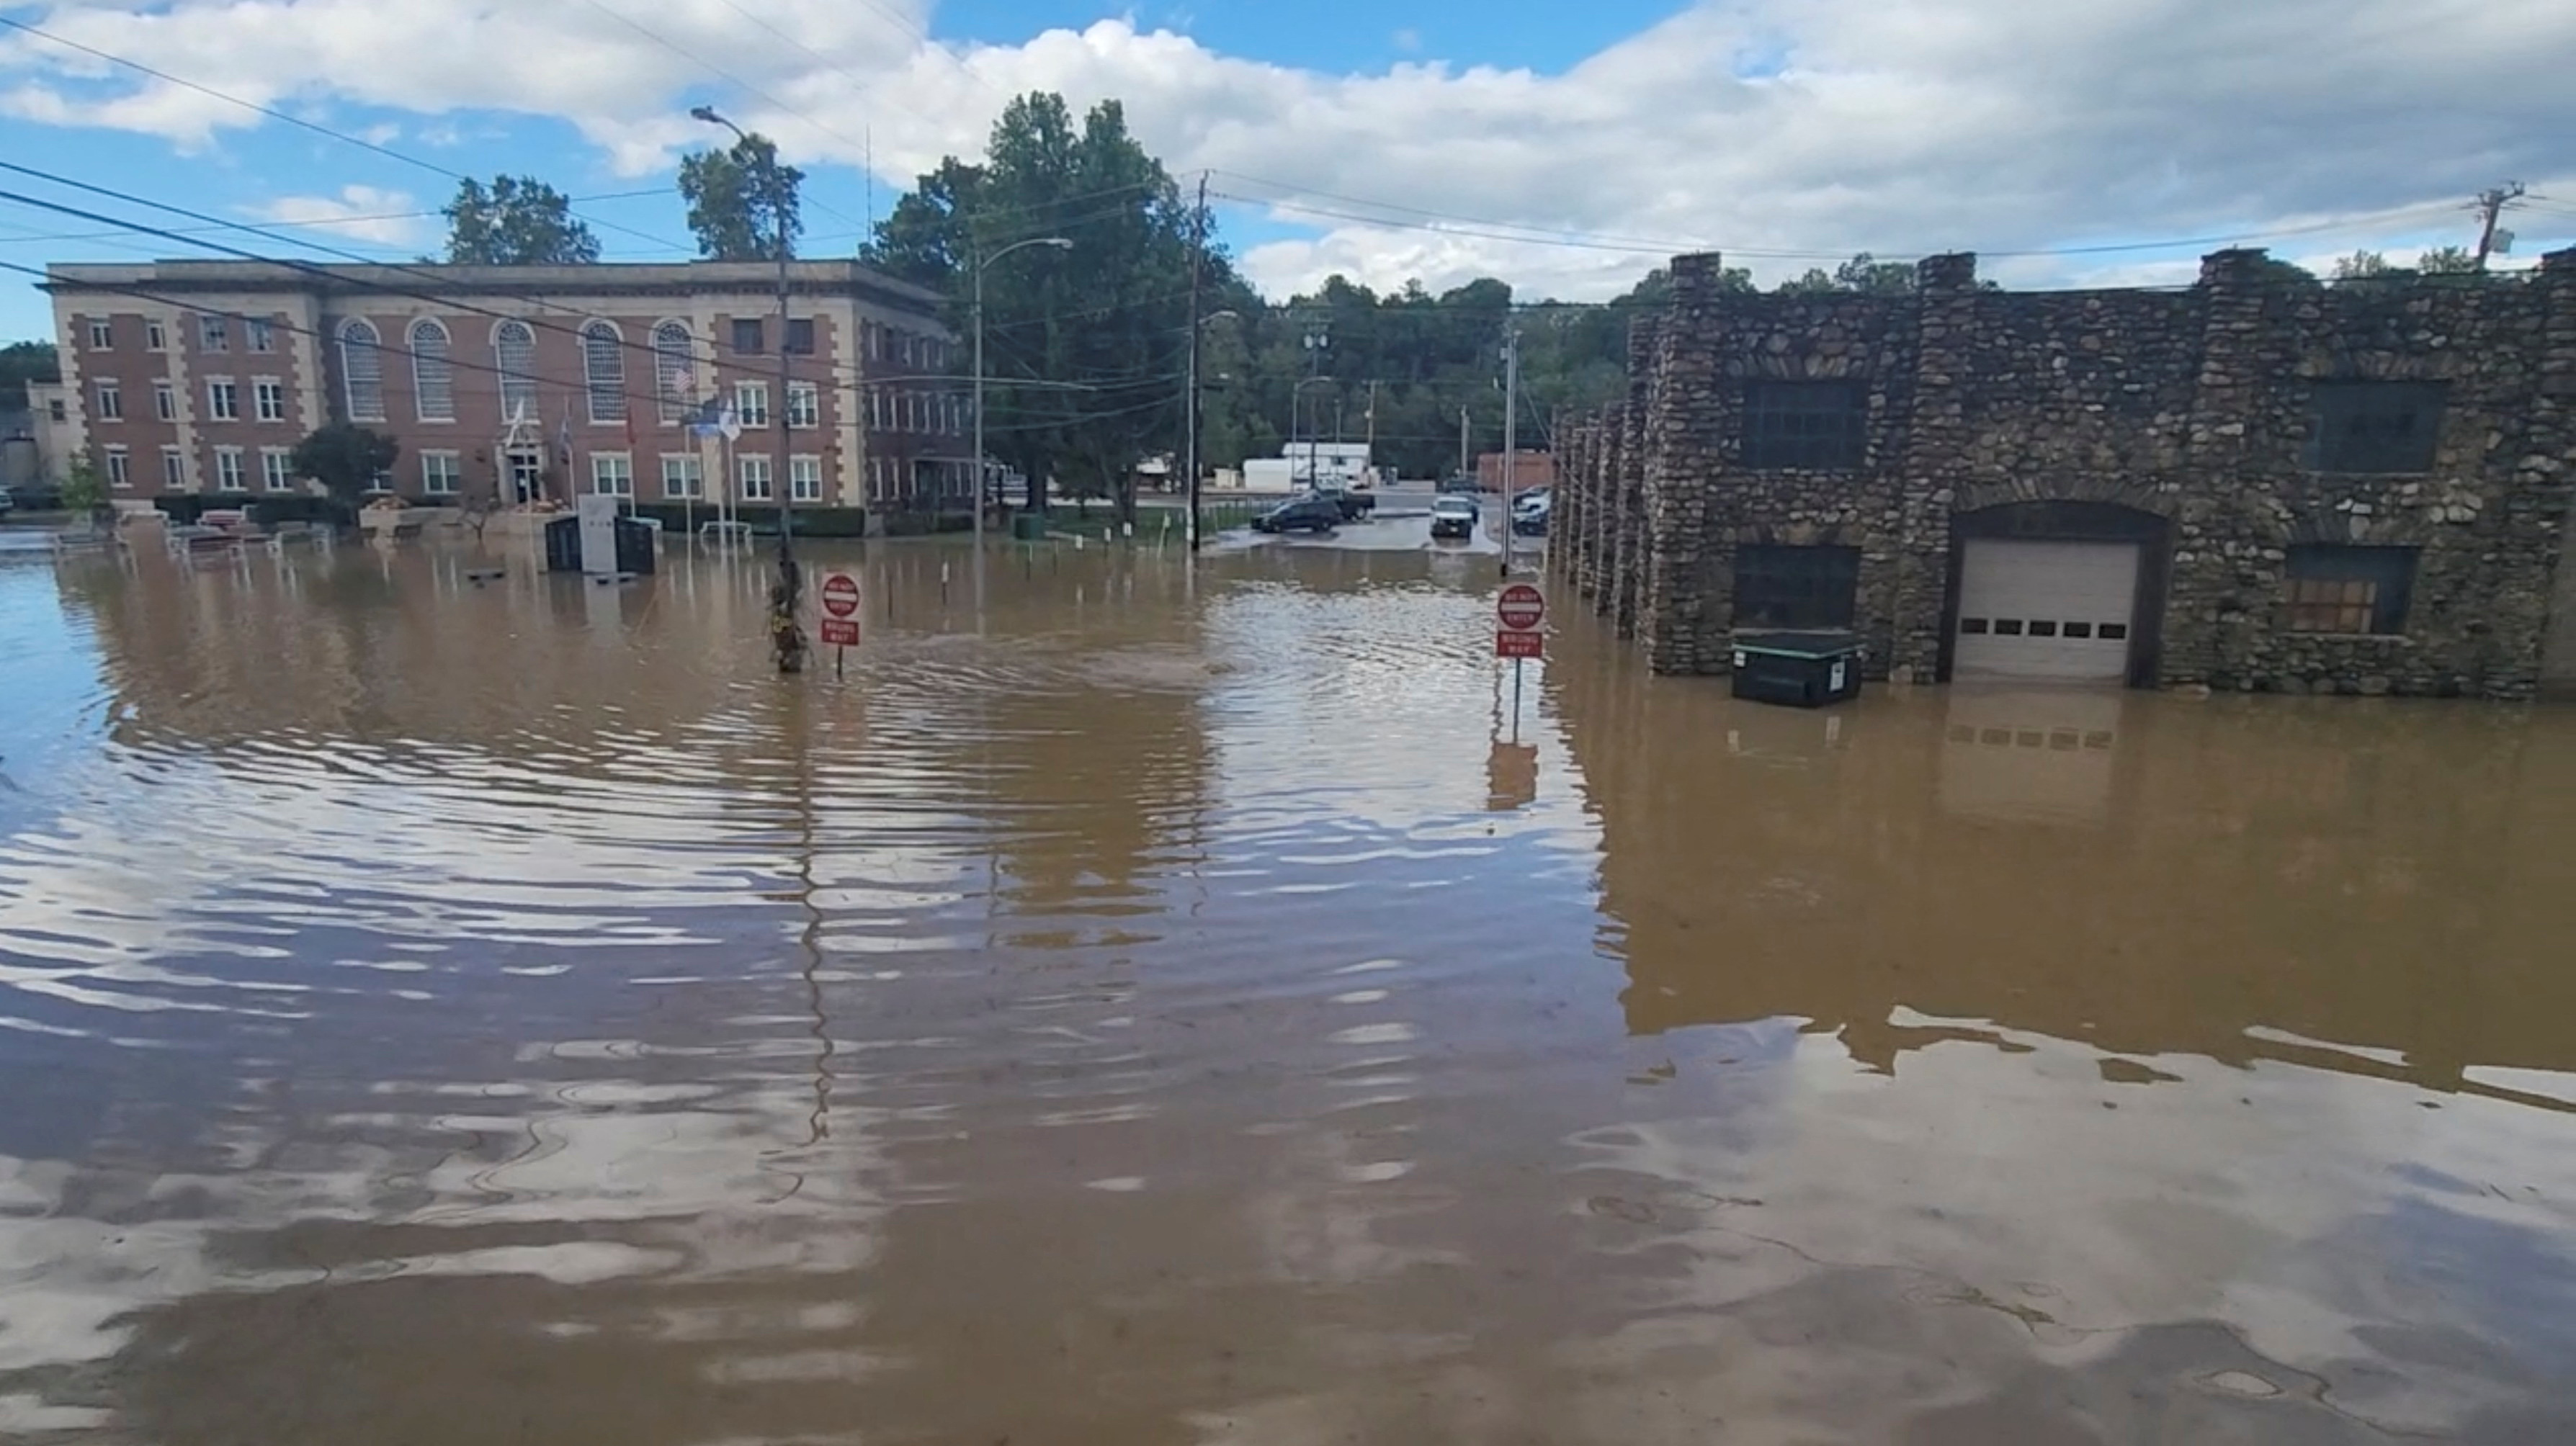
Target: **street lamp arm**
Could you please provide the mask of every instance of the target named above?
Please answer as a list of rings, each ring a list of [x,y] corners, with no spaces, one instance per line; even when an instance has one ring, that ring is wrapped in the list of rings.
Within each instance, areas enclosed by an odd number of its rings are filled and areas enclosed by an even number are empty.
[[[1002,248],[981,260],[977,266],[979,277],[982,271],[994,263],[1018,250],[1035,246],[1044,246],[1056,249],[1070,249],[1074,244],[1069,238],[1052,236],[1025,239]]]

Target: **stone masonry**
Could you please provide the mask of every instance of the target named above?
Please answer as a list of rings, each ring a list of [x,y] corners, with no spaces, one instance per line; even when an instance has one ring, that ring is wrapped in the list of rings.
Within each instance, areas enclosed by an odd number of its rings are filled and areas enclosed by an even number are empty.
[[[1721,292],[1717,255],[1676,257],[1669,305],[1632,326],[1629,396],[1580,421],[1559,484],[1565,526],[1550,562],[1665,673],[1722,673],[1732,660],[1735,549],[1744,543],[1831,544],[1859,550],[1853,614],[1871,676],[1928,681],[1947,677],[1963,537],[2049,537],[2052,517],[2112,518],[2144,543],[2130,682],[2250,691],[2430,694],[2522,698],[2576,681],[2576,565],[2566,565],[2568,485],[2576,476],[2576,251],[2554,253],[2528,276],[2404,278],[2328,286],[2286,277],[2256,249],[2209,255],[2194,286],[2178,289],[2015,294],[1979,288],[1972,255],[1927,258],[1911,295],[1786,295]],[[2430,468],[2405,472],[2316,471],[2310,442],[2326,384],[2358,381],[2438,383],[2442,397]],[[2374,635],[2289,629],[2287,559],[2303,543],[2416,548],[2403,628]],[[1830,470],[1755,468],[1743,464],[1748,384],[1800,379],[1856,382],[1867,397],[1859,466]]]

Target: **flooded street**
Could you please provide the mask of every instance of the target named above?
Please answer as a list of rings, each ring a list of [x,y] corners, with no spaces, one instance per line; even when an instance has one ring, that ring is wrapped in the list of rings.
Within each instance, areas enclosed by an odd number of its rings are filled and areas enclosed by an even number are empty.
[[[1723,679],[1657,679],[1567,598],[1511,737],[1509,677],[1491,660],[1491,555],[1297,544],[1178,555],[997,551],[980,623],[962,551],[918,543],[828,553],[865,574],[867,639],[842,680],[769,676],[757,563],[685,556],[623,590],[527,574],[477,585],[471,554],[418,545],[205,568],[0,551],[0,1426],[11,1442],[728,1446],[744,1443],[1917,1443],[2551,1441],[2576,1431],[2576,711],[2421,701],[1883,689],[1821,714],[1731,703]]]

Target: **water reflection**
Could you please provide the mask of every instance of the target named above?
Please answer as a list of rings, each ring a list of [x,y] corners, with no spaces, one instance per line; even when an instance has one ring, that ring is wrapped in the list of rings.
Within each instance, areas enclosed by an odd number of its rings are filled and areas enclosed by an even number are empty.
[[[2571,728],[2555,714],[2429,704],[1919,691],[1816,714],[1733,704],[1710,682],[1648,679],[1615,643],[1570,626],[1530,681],[1515,743],[1480,572],[1405,550],[1240,548],[1191,570],[1170,554],[997,552],[980,620],[953,550],[853,547],[871,611],[846,683],[767,676],[756,564],[688,559],[628,588],[594,588],[423,547],[195,571],[150,559],[0,567],[1,768],[0,1223],[0,1435],[196,1441],[992,1441],[2365,1439],[2393,1429],[2513,1442],[2568,1434],[2575,1045],[2561,945],[2576,924]]]

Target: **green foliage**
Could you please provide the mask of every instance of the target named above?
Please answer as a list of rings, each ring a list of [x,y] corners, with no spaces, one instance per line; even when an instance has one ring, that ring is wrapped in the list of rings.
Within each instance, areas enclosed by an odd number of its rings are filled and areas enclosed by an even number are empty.
[[[104,507],[108,504],[108,489],[96,464],[87,456],[73,459],[59,494],[62,509],[78,513],[88,513]]]
[[[682,160],[677,184],[687,207],[687,223],[698,241],[701,256],[711,261],[778,260],[783,233],[787,255],[794,256],[795,238],[801,233],[800,190],[804,172],[780,162],[774,142],[755,132],[725,149],[695,153]]]
[[[2474,255],[2468,248],[2457,246],[2444,246],[2427,250],[2419,256],[2414,268],[2418,273],[2429,276],[2476,274],[2482,269]]]
[[[2331,270],[2331,280],[2338,282],[2374,279],[2400,272],[2402,268],[2393,267],[2380,253],[2367,250],[2356,250],[2352,255],[2336,258]]]
[[[18,409],[28,405],[26,388],[29,382],[52,383],[60,380],[59,360],[56,346],[50,341],[30,341],[12,343],[0,348],[0,409]]]
[[[987,450],[1030,479],[1029,506],[1043,506],[1043,481],[1052,476],[1074,495],[1115,497],[1122,516],[1133,515],[1133,464],[1147,453],[1175,450],[1181,429],[1193,255],[1206,220],[1183,200],[1165,168],[1130,135],[1119,103],[1097,104],[1077,123],[1061,95],[1034,93],[1011,100],[995,124],[981,164],[948,157],[897,203],[862,254],[873,266],[955,297],[954,325],[968,348],[974,343],[977,268],[983,277]],[[1223,251],[1210,247],[1202,260],[1203,309],[1257,316],[1259,301],[1235,276]],[[1022,244],[1056,238],[1067,247]]]
[[[1902,295],[1914,292],[1916,284],[1915,267],[1903,262],[1877,262],[1870,253],[1862,251],[1830,273],[1812,266],[1802,276],[1783,281],[1773,289],[1779,294],[1847,294]],[[1749,276],[1745,277],[1744,289],[1750,289]]]
[[[569,201],[561,192],[533,178],[498,175],[487,185],[470,178],[460,181],[455,197],[442,211],[450,226],[445,260],[450,264],[473,265],[589,264],[599,260],[601,246],[588,226],[571,215]]]
[[[389,473],[400,454],[399,444],[391,438],[352,423],[334,421],[309,434],[295,448],[290,462],[296,474],[320,481],[333,497],[351,505],[378,485],[380,479]]]

